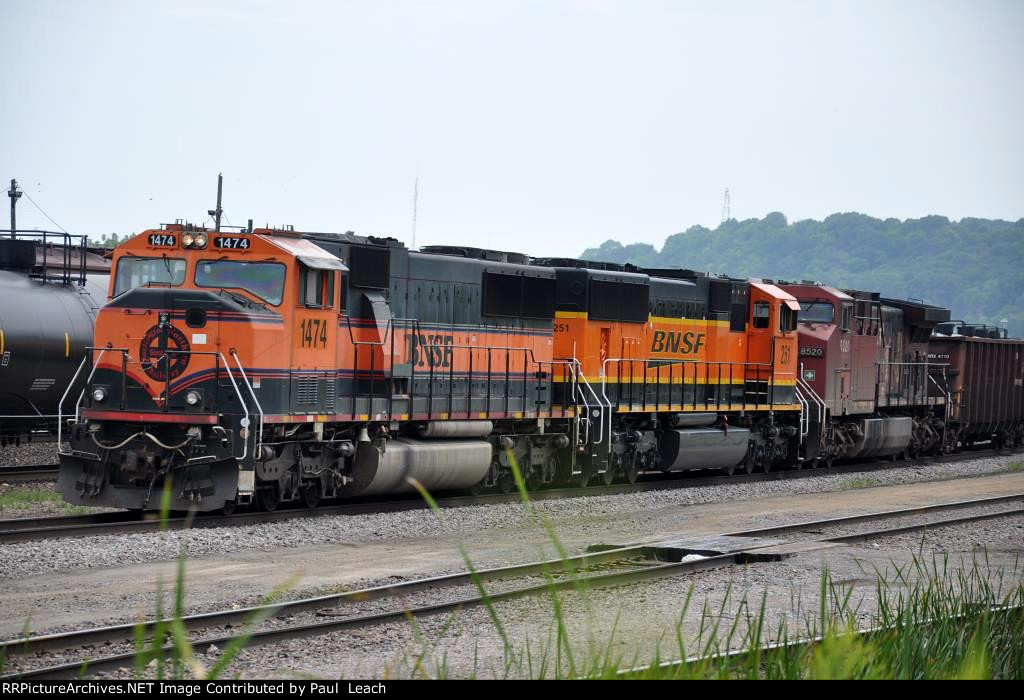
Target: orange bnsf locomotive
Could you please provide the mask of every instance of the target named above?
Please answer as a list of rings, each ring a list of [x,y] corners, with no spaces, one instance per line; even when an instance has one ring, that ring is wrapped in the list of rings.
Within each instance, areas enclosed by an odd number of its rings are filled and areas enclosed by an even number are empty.
[[[798,387],[797,301],[777,286],[671,270],[641,270],[464,248],[432,247],[412,252],[393,239],[263,229],[229,233],[178,224],[143,232],[115,249],[108,302],[97,315],[94,340],[79,371],[86,389],[62,402],[62,430],[71,447],[62,452],[58,489],[71,504],[152,508],[169,480],[174,509],[225,510],[253,501],[268,511],[284,501],[314,506],[322,499],[409,491],[411,476],[430,490],[512,488],[512,459],[531,485],[635,480],[639,472],[714,468],[752,470],[799,462],[808,431],[806,403]]]

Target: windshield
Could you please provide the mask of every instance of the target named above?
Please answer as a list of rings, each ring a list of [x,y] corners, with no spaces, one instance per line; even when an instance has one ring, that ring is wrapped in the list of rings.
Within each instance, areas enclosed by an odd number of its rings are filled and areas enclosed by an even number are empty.
[[[122,256],[118,262],[114,295],[119,295],[131,289],[152,284],[175,286],[181,285],[184,281],[186,268],[186,260],[163,257],[159,258],[147,258],[128,256]]]
[[[273,305],[279,305],[283,298],[285,274],[285,266],[278,263],[249,262],[229,260],[203,260],[198,263],[195,278],[196,285],[202,287],[213,287],[227,289],[242,289]]]
[[[833,323],[834,319],[834,308],[832,304],[827,302],[800,302],[801,310],[799,316],[800,322],[815,323]]]

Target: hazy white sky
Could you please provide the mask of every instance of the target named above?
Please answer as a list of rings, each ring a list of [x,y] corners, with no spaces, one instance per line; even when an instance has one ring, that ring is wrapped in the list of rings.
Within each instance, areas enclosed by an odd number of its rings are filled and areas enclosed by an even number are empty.
[[[854,210],[881,217],[915,217],[933,213],[1015,219],[1024,215],[1024,7],[1020,0],[800,2],[569,1],[369,2],[0,0],[0,183],[16,176],[35,201],[68,230],[93,234],[136,231],[178,218],[202,221],[214,203],[217,171],[225,173],[225,211],[231,223],[292,224],[298,229],[356,232],[411,237],[413,179],[419,171],[419,244],[450,243],[522,250],[537,255],[573,255],[608,238],[656,243],[693,224],[717,225],[725,187],[731,190],[733,217],[744,218],[781,210],[792,220]],[[51,226],[24,197],[19,205],[19,227]]]

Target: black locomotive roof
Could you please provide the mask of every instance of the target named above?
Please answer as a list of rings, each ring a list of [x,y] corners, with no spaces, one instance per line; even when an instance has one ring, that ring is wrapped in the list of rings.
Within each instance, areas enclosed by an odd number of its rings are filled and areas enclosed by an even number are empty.
[[[951,317],[949,309],[916,301],[882,298],[881,303],[901,309],[907,322],[920,326],[927,326],[949,321]]]

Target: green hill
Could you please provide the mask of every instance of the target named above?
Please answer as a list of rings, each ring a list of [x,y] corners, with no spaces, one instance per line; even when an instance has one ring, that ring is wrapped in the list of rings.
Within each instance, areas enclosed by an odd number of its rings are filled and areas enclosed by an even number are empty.
[[[660,251],[650,244],[623,244],[610,240],[581,254],[584,259],[663,267],[681,267],[745,277],[822,281],[840,287],[882,292],[883,296],[918,299],[950,308],[955,319],[1009,326],[1011,335],[1024,338],[1024,218],[1014,222],[973,218],[952,222],[944,216],[930,216],[918,219],[878,219],[858,213],[833,214],[822,221],[808,220],[789,223],[784,215],[775,211],[761,219],[729,220],[713,230],[698,225],[668,237]]]

